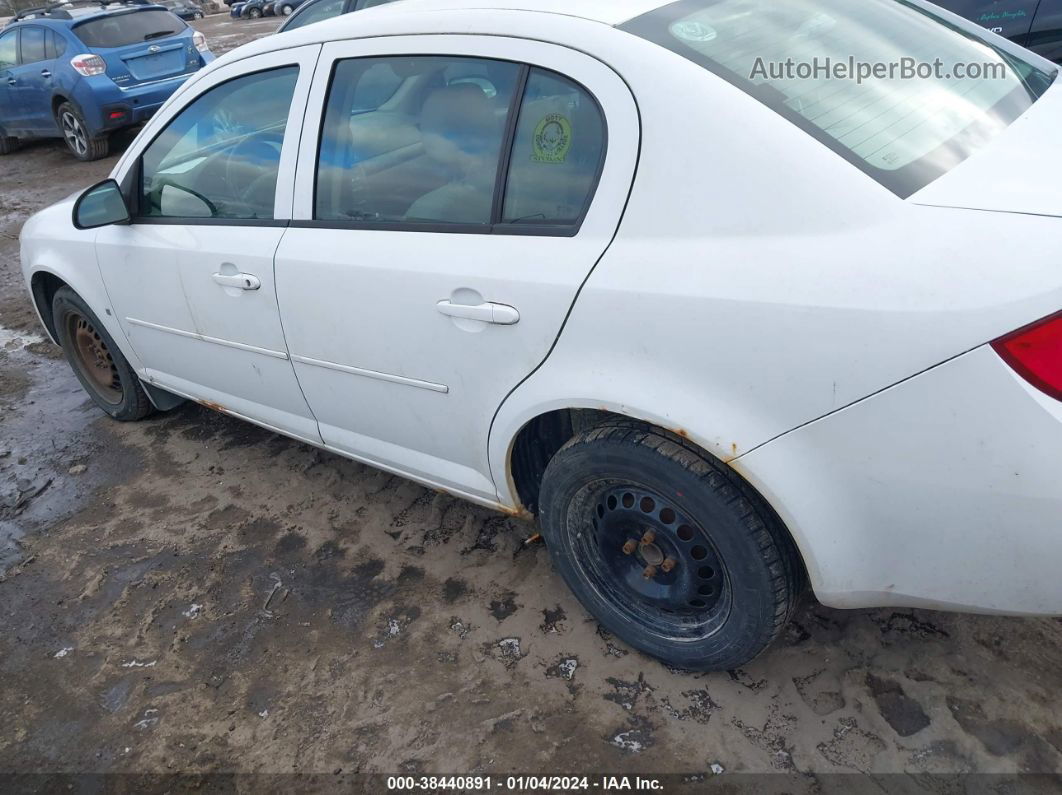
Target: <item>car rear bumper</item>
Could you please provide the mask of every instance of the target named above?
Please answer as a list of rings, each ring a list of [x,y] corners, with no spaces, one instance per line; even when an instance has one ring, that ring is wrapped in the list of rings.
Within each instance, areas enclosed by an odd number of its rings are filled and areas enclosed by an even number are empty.
[[[177,76],[127,87],[120,87],[105,76],[83,80],[79,86],[77,99],[92,134],[98,134],[141,123],[150,118],[186,80],[197,72],[189,72]],[[215,56],[210,53],[201,53],[205,65],[214,60]]]
[[[767,497],[790,528],[804,556],[816,596],[828,606],[847,608],[886,606],[924,607],[976,612],[1039,615],[1062,615],[1062,405],[1020,379],[987,345],[780,438],[733,463]]]

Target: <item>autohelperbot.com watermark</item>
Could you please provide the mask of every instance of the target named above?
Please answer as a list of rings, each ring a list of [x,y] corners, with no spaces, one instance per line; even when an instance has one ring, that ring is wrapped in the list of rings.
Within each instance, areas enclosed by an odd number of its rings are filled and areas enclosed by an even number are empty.
[[[891,61],[864,61],[851,56],[847,58],[818,57],[806,60],[790,58],[778,61],[758,57],[751,68],[749,79],[756,81],[826,80],[853,81],[859,84],[870,81],[899,80],[1006,80],[1010,75],[1007,65],[1001,61],[989,62],[946,62],[939,58],[929,61],[906,57]]]

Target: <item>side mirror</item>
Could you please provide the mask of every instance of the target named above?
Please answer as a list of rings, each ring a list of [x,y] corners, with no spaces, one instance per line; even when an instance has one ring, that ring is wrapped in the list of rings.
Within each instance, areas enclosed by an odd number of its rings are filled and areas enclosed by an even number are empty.
[[[125,199],[117,182],[112,179],[108,179],[88,189],[77,200],[73,209],[73,223],[78,230],[86,230],[111,225],[130,223],[131,219]]]

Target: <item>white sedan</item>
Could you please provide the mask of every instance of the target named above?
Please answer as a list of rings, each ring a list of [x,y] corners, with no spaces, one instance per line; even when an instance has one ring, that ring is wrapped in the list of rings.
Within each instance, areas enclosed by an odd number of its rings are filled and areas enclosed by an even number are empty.
[[[116,420],[136,420],[187,399],[512,515],[536,515],[557,569],[594,618],[635,647],[688,669],[727,669],[753,658],[777,637],[806,584],[829,607],[907,606],[1021,614],[1062,614],[1062,156],[1062,93],[1053,64],[922,0],[580,0],[410,0],[271,37],[231,52],[187,82],[141,132],[105,182],[32,218],[22,233],[22,267],[41,319],[95,402]],[[980,76],[812,73],[816,61],[893,65],[907,58],[978,67]]]

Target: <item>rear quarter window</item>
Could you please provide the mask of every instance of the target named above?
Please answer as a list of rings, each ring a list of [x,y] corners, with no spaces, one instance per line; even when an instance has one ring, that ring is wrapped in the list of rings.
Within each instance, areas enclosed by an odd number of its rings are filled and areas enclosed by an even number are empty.
[[[146,9],[126,13],[110,15],[85,21],[74,27],[74,32],[85,45],[92,48],[117,48],[181,33],[188,26],[171,12],[158,9]]]

